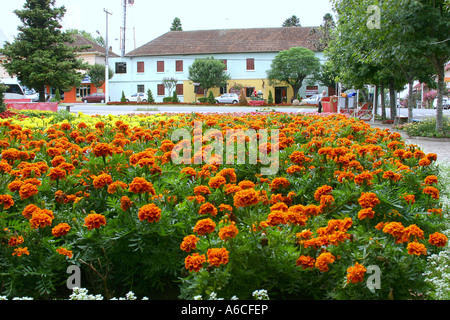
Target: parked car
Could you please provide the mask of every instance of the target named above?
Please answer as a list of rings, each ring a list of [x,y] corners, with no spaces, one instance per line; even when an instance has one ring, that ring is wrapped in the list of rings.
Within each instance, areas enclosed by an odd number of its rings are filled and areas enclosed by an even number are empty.
[[[105,95],[102,93],[93,93],[93,94],[86,96],[82,97],[82,101],[85,103],[96,103],[94,102],[100,103],[104,103],[105,101]]]
[[[232,104],[237,104],[239,101],[239,96],[236,94],[224,94],[220,96],[215,98],[215,99],[217,103]]]
[[[140,98],[140,102],[147,102],[148,100],[148,95],[145,93],[136,93],[126,97],[127,102],[136,102],[138,101],[138,97]]]
[[[443,97],[443,109],[450,109],[450,101],[448,97]],[[433,108],[436,109],[437,107],[437,97],[433,102]]]

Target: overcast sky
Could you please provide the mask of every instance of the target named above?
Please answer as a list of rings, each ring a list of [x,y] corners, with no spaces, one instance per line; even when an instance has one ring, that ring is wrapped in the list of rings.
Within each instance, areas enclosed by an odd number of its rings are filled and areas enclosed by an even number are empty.
[[[216,1],[196,0],[167,0],[163,1],[135,0],[135,4],[127,9],[127,40],[126,51],[128,52],[168,32],[175,17],[180,18],[184,31],[194,30],[263,27],[281,27],[284,20],[294,15],[298,17],[302,26],[317,26],[321,24],[323,16],[327,13],[332,13],[330,0],[261,0],[257,1],[239,0]],[[105,8],[113,14],[109,18],[109,43],[113,48],[113,52],[120,53],[120,29],[123,18],[122,0],[56,0],[56,6],[66,6],[67,12],[62,22],[63,28],[74,28],[87,31],[96,36],[97,29],[102,35],[106,35],[106,15],[103,9]],[[2,8],[0,14],[0,28],[9,40],[13,41],[20,23],[13,11],[24,7],[25,0],[2,0]]]

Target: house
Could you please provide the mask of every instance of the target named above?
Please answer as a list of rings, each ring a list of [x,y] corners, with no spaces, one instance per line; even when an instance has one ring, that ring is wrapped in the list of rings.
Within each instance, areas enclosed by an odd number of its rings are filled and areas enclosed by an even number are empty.
[[[78,34],[74,34],[75,42],[69,44],[69,45],[79,47],[84,45],[88,45],[91,47],[88,49],[77,53],[78,57],[90,65],[98,64],[105,65],[105,58],[106,52],[105,48],[90,40]],[[98,88],[94,86],[91,82],[90,78],[86,75],[82,81],[81,86],[72,88],[72,90],[68,92],[64,92],[63,103],[74,103],[81,102],[83,97],[89,95],[93,93],[103,93],[105,89],[104,84]],[[49,88],[49,93],[54,96],[56,89],[54,88]],[[108,55],[111,57],[118,57],[118,55],[110,51]]]
[[[84,45],[89,45],[90,48],[81,52],[77,52],[77,56],[85,62],[91,65],[98,64],[105,65],[105,60],[106,50],[96,43],[78,34],[74,34],[75,41],[69,45],[78,47]],[[82,97],[98,92],[100,93],[104,92],[104,85],[97,89],[92,83],[88,76],[86,74],[80,86],[72,88],[69,92],[60,92],[63,99],[62,102],[67,103],[72,103],[81,102]],[[0,63],[0,78],[9,78],[10,76]],[[47,92],[50,96],[54,96],[56,92],[56,88],[47,87]],[[6,39],[0,29],[0,49],[6,40]],[[110,51],[109,56],[114,57],[119,56]],[[0,61],[5,58],[0,56]]]
[[[281,28],[263,28],[229,29],[186,31],[170,31],[123,56],[109,59],[109,66],[113,69],[115,74],[109,83],[111,101],[119,101],[123,91],[126,96],[138,92],[146,92],[150,89],[156,102],[162,102],[163,98],[172,95],[163,85],[163,78],[174,78],[178,80],[175,90],[180,101],[190,103],[196,101],[205,94],[198,84],[193,83],[188,79],[189,68],[196,59],[211,57],[223,61],[231,78],[225,87],[211,89],[215,96],[242,88],[249,99],[255,91],[262,93],[264,99],[268,98],[270,90],[276,103],[289,102],[296,97],[292,91],[291,87],[286,85],[270,86],[265,72],[270,69],[272,61],[279,52],[294,47],[303,47],[313,50],[318,58],[323,61],[324,57],[322,52],[316,52],[314,46],[316,39],[311,34],[313,27],[283,27]],[[298,94],[304,98],[328,89],[305,80]]]

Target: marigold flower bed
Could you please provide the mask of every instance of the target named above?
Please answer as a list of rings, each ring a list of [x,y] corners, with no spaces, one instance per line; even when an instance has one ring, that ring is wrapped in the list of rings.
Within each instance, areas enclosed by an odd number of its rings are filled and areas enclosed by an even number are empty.
[[[426,293],[427,287],[423,277],[428,255],[438,252],[447,245],[447,238],[442,232],[443,221],[438,167],[435,154],[426,154],[416,146],[406,144],[397,133],[373,128],[361,121],[340,115],[319,115],[273,113],[203,114],[100,116],[71,115],[64,119],[57,116],[14,117],[0,121],[0,160],[1,248],[0,276],[2,293],[8,296],[32,296],[41,300],[69,296],[67,268],[72,265],[80,266],[82,287],[109,297],[130,292],[156,299],[190,299],[215,293],[220,297],[248,299],[255,290],[266,289],[271,299],[410,299]],[[211,128],[224,136],[227,129],[255,130],[260,138],[263,129],[273,138],[277,129],[277,140],[258,141],[258,150],[278,154],[273,162],[238,163],[238,154],[228,158],[226,154],[217,152],[215,141],[209,135]],[[189,150],[189,163],[175,163],[173,155],[181,150]],[[181,129],[191,133],[190,139],[174,140],[174,133]],[[252,151],[248,139],[241,139],[247,157]],[[261,174],[266,166],[276,169],[271,175]],[[187,147],[200,143],[200,153]],[[226,147],[235,143],[226,141]]]

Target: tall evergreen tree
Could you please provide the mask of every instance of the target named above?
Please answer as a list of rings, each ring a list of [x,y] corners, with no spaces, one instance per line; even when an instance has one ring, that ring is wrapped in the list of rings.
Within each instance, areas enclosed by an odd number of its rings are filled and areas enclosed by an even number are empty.
[[[7,42],[1,51],[6,58],[2,65],[10,75],[16,76],[23,85],[38,91],[40,95],[40,101],[45,101],[45,87],[48,86],[67,91],[71,88],[80,84],[83,77],[82,70],[87,70],[88,65],[78,58],[76,53],[85,50],[88,46],[76,47],[69,45],[75,41],[71,34],[63,31],[60,23],[66,12],[65,6],[55,7],[55,0],[26,0],[23,9],[14,11],[22,23],[18,28],[19,33],[12,43]]]
[[[177,17],[175,17],[172,23],[172,25],[170,29],[170,31],[182,31],[182,27],[181,20]]]
[[[301,27],[300,20],[296,15],[294,15],[289,18],[288,18],[283,22],[282,27]]]

